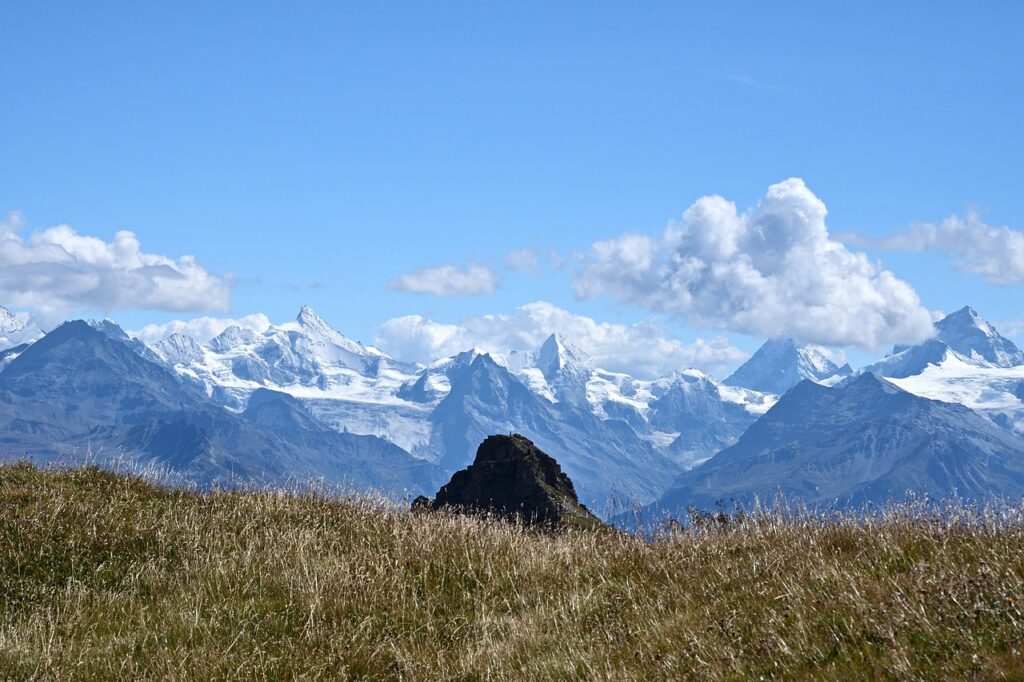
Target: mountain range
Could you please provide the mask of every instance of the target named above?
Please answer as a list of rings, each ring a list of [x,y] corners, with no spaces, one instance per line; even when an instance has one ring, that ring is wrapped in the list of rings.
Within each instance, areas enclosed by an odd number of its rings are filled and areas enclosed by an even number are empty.
[[[400,497],[428,492],[472,461],[480,441],[495,433],[520,432],[557,460],[576,485],[581,501],[600,513],[621,499],[668,509],[786,492],[811,502],[852,504],[917,489],[934,493],[1017,494],[1016,464],[1024,425],[1024,355],[968,307],[936,323],[936,337],[912,347],[898,347],[880,362],[858,370],[836,364],[833,353],[789,339],[771,339],[724,382],[692,368],[649,380],[603,369],[569,340],[553,334],[538,348],[495,354],[473,349],[423,365],[402,361],[344,336],[305,305],[293,321],[256,331],[231,326],[207,343],[177,333],[148,346],[111,322],[67,322],[45,335],[0,307],[0,457],[70,462],[83,460],[160,467],[207,485],[284,485],[316,480]]]

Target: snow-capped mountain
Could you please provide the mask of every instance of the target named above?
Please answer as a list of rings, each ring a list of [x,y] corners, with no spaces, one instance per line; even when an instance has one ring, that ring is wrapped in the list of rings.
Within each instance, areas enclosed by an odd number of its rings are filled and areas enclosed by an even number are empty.
[[[955,494],[966,500],[982,501],[1001,496],[1018,498],[1024,495],[1024,442],[963,406],[918,397],[873,374],[867,373],[832,388],[805,381],[784,395],[775,406],[745,432],[738,442],[694,469],[680,475],[656,507],[676,514],[690,507],[713,508],[718,502],[749,504],[757,499],[770,504],[781,492],[789,502],[840,507],[902,499],[910,492],[942,498]]]
[[[25,327],[24,322],[17,317],[4,307],[0,306],[0,334],[6,334],[20,331]]]
[[[978,364],[989,364],[993,366],[1006,368],[1024,365],[1024,353],[1011,341],[1000,335],[992,325],[980,317],[976,311],[968,305],[936,322],[937,338],[958,354]]]
[[[579,406],[587,405],[587,384],[595,369],[592,359],[583,351],[555,334],[551,334],[537,351],[512,351],[504,358],[504,364],[536,393],[545,397],[553,402],[562,401]]]
[[[260,388],[270,388],[301,397],[350,399],[365,402],[385,402],[418,368],[414,365],[398,362],[378,350],[349,339],[332,328],[308,306],[303,306],[294,321],[270,327],[261,333],[232,326],[203,346],[177,333],[154,345],[154,351],[169,365],[232,409],[241,410],[252,392]]]
[[[1024,400],[1021,388],[1024,377],[1024,355],[1012,341],[1001,336],[993,326],[984,320],[971,307],[966,307],[936,322],[937,336],[912,347],[896,347],[893,354],[858,371],[877,374],[915,395],[964,405],[982,414],[1002,426],[1024,434]]]
[[[0,305],[0,351],[11,349],[35,341],[43,334],[36,326],[29,323],[22,317],[13,313]]]
[[[29,457],[38,462],[93,462],[109,466],[158,466],[207,485],[260,484],[286,485],[316,480],[396,493],[432,491],[439,477],[437,469],[380,438],[331,432],[300,411],[286,395],[280,400],[260,399],[241,416],[222,409],[180,381],[171,371],[141,355],[135,345],[118,338],[116,325],[73,321],[63,324],[23,351],[0,374],[0,457]]]
[[[175,333],[152,345],[151,349],[158,355],[163,362],[173,366],[186,366],[196,362],[202,362],[205,356],[202,346],[191,337],[180,333]]]
[[[824,348],[799,343],[791,338],[769,339],[756,351],[752,357],[723,382],[727,385],[743,387],[761,392],[781,395],[804,379],[821,382],[837,376],[845,376],[852,372],[850,365],[839,366],[831,360]]]
[[[658,483],[729,444],[774,402],[774,396],[724,385],[693,369],[650,382],[599,369],[585,352],[554,333],[538,348],[493,355],[474,349],[422,366],[401,361],[345,337],[305,305],[293,322],[273,326],[260,333],[232,326],[205,345],[177,333],[153,345],[151,352],[186,381],[226,408],[241,413],[255,391],[269,390],[296,398],[317,421],[338,432],[382,437],[416,457],[456,469],[467,464],[476,449],[475,435],[486,436],[494,429],[518,431],[540,443],[560,461],[591,501],[606,499],[613,489],[648,500],[660,492]],[[507,391],[487,387],[513,385],[521,411],[500,417]],[[579,447],[606,461],[604,467],[578,454]],[[469,380],[484,371],[488,380]]]
[[[0,350],[0,429],[7,429],[0,456],[56,457],[84,451],[126,454],[138,462],[156,462],[213,483],[240,479],[267,482],[317,477],[394,491],[426,490],[470,461],[480,440],[494,433],[521,432],[557,459],[575,482],[583,500],[601,510],[613,496],[643,503],[658,499],[675,478],[699,464],[695,488],[677,487],[675,501],[734,485],[757,491],[776,484],[811,499],[875,499],[844,484],[870,485],[849,467],[856,461],[876,472],[893,456],[918,463],[878,479],[912,484],[908,471],[921,476],[924,488],[941,490],[929,461],[951,468],[956,457],[968,457],[967,469],[950,470],[958,485],[984,479],[1013,492],[1013,479],[981,468],[972,446],[988,457],[995,445],[1013,453],[1020,439],[997,425],[1024,432],[1024,367],[1017,347],[967,308],[938,323],[936,338],[897,352],[848,379],[823,350],[785,340],[771,340],[725,383],[695,369],[684,369],[650,381],[603,369],[569,340],[553,334],[537,348],[492,354],[476,348],[424,365],[403,362],[344,336],[306,306],[294,320],[259,331],[231,326],[206,344],[177,333],[147,347],[110,320],[66,323],[38,341]],[[22,333],[20,317],[0,314],[6,335]],[[740,451],[747,452],[739,469],[720,466]],[[800,471],[787,469],[790,454],[804,452]],[[770,386],[787,397],[743,387],[740,383]],[[971,433],[956,435],[949,428],[960,419]],[[947,409],[925,397],[958,404]],[[786,392],[790,384],[801,377],[811,378]],[[995,462],[1012,472],[1011,461]],[[873,374],[893,376],[880,383]],[[798,481],[814,479],[813,489]]]
[[[916,346],[895,346],[891,355],[861,369],[860,372],[870,372],[888,377],[902,378],[922,373],[931,365],[939,365],[954,353],[965,363],[978,367],[1012,368],[1024,365],[1024,353],[1010,340],[1000,335],[995,327],[980,317],[973,308],[967,306],[947,316],[935,324],[936,336]]]

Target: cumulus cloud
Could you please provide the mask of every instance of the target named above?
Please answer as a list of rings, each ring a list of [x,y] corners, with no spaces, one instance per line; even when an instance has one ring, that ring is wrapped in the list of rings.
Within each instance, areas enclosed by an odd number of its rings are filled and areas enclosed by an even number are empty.
[[[539,258],[538,253],[533,249],[527,248],[511,251],[505,255],[503,262],[506,268],[516,271],[535,271],[539,269]]]
[[[974,211],[968,211],[965,217],[952,216],[939,223],[918,223],[897,234],[882,238],[874,238],[856,233],[842,233],[836,237],[849,245],[897,251],[917,252],[932,250],[952,255],[955,267],[960,271],[979,275],[991,283],[1003,285],[1024,283],[1024,232],[1006,227],[996,227],[985,224]]]
[[[175,333],[183,334],[191,337],[200,343],[205,343],[217,336],[230,326],[236,326],[246,329],[250,329],[258,333],[264,331],[270,327],[271,323],[266,315],[259,313],[233,319],[228,318],[200,317],[188,320],[176,320],[161,324],[149,324],[137,330],[126,332],[132,336],[138,338],[148,344],[156,343]]]
[[[494,293],[499,283],[499,278],[489,267],[471,263],[464,268],[451,265],[430,267],[403,274],[389,283],[389,288],[393,290],[434,295],[444,297],[489,294]]]
[[[144,252],[136,235],[128,231],[118,231],[111,242],[81,234],[67,225],[60,225],[22,237],[25,222],[19,213],[11,213],[0,225],[0,302],[19,307],[31,308],[36,315],[45,318],[58,318],[75,309],[108,310],[135,309],[182,311],[228,310],[232,279],[211,274],[190,255],[176,259]]]
[[[748,357],[725,338],[701,339],[687,343],[671,337],[661,328],[651,323],[627,324],[603,323],[565,310],[548,302],[539,301],[519,307],[512,315],[486,315],[463,318],[458,324],[442,323],[417,315],[394,318],[380,326],[375,344],[396,357],[424,362],[452,355],[474,347],[499,354],[514,350],[532,350],[538,348],[549,335],[556,332],[591,355],[599,365],[610,370],[627,372],[636,376],[650,378],[666,375],[669,371],[695,367],[714,373],[730,368]]]
[[[594,244],[583,257],[573,286],[577,297],[587,299],[602,295],[673,315],[699,325],[764,336],[793,336],[812,343],[834,346],[854,345],[873,350],[889,344],[918,342],[933,334],[932,319],[913,288],[862,253],[852,252],[830,236],[826,224],[827,206],[799,179],[793,178],[771,186],[756,208],[740,213],[734,204],[719,196],[704,196],[684,212],[681,222],[670,224],[662,235],[630,234]]]

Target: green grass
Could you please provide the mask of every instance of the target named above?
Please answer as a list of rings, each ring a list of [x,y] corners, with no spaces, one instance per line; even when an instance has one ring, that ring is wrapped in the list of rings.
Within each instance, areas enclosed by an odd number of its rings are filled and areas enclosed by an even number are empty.
[[[1024,679],[1024,536],[1020,509],[1005,509],[1001,517],[969,512],[944,520],[905,508],[866,523],[760,514],[732,523],[674,531],[649,542],[608,530],[571,530],[558,534],[534,532],[503,523],[441,514],[406,514],[369,501],[347,501],[307,495],[174,492],[92,468],[57,473],[16,464],[0,472],[0,677],[52,679],[139,678],[206,679],[285,678],[454,679]]]

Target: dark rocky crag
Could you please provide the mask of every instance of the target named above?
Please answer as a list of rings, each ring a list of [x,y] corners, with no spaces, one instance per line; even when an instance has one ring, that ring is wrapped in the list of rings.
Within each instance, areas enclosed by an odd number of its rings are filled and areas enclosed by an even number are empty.
[[[539,449],[528,439],[521,435],[489,435],[478,448],[474,462],[467,468],[455,473],[450,482],[441,488],[432,502],[421,497],[413,502],[413,511],[448,509],[469,514],[492,514],[512,521],[545,528],[598,527],[603,523],[579,502],[573,483],[554,459]]]

